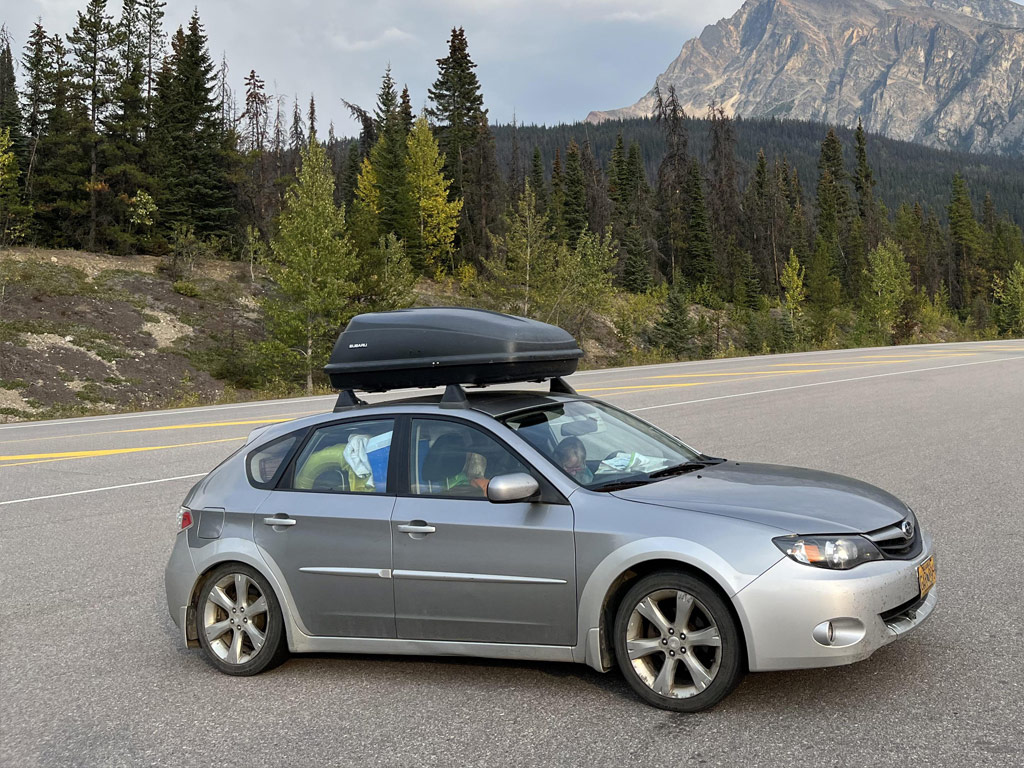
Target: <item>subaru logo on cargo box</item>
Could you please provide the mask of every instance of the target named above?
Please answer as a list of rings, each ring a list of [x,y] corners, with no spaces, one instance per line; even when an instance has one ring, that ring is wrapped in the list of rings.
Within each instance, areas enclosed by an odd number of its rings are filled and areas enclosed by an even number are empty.
[[[352,349],[357,348],[365,348],[369,345],[366,343],[354,343],[348,345],[348,348]]]

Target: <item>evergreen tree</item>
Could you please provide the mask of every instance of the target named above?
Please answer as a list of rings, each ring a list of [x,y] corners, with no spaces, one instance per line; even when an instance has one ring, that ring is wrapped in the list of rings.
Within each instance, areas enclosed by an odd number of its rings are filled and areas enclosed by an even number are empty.
[[[162,0],[138,0],[140,22],[143,32],[144,86],[147,120],[147,127],[151,130],[153,123],[153,102],[156,91],[156,80],[165,51],[165,34],[162,27],[166,2]]]
[[[416,216],[409,186],[407,135],[398,97],[390,71],[388,68],[383,77],[375,112],[378,138],[370,154],[370,159],[376,177],[378,222],[377,227],[378,237],[393,233],[400,239],[407,243],[417,236]],[[422,242],[412,243],[413,258],[418,261],[422,260],[423,249]]]
[[[220,109],[214,94],[215,69],[207,47],[206,35],[196,11],[190,19],[187,32],[179,27],[172,40],[172,52],[159,73],[154,111],[158,169],[161,186],[157,200],[166,220],[194,226],[197,236],[221,236],[227,234],[234,222],[235,213],[230,176],[234,160],[233,134],[223,134],[219,125]]]
[[[465,197],[464,184],[465,167],[470,149],[479,139],[478,129],[481,116],[484,112],[482,95],[475,71],[476,64],[470,58],[464,29],[460,27],[451,30],[448,56],[438,60],[438,76],[432,87],[428,89],[428,95],[433,104],[428,110],[428,115],[436,121],[439,146],[446,159],[445,173],[453,180],[453,190],[456,194]]]
[[[569,145],[566,158],[566,163],[563,210],[562,217],[564,222],[567,241],[571,247],[575,247],[579,237],[587,226],[586,194],[579,147],[573,139]]]
[[[556,147],[552,170],[550,188],[550,192],[547,209],[549,221],[552,228],[553,236],[557,241],[565,241],[564,206],[564,177],[561,160],[560,149]]]
[[[0,28],[0,131],[6,129],[11,149],[19,163],[25,163],[27,152],[27,144],[23,128],[23,123],[16,82],[13,58],[9,39],[4,28]]]
[[[24,74],[24,87],[23,94],[25,109],[24,127],[27,138],[27,162],[23,170],[25,175],[24,183],[25,197],[31,204],[33,196],[33,181],[38,160],[38,145],[42,137],[48,103],[47,83],[49,79],[47,47],[48,41],[44,28],[37,22],[33,27],[23,53],[22,62]]]
[[[356,253],[346,234],[344,210],[335,206],[333,176],[323,147],[314,140],[302,152],[300,169],[295,186],[289,190],[277,233],[272,241],[268,273],[276,288],[263,305],[271,340],[264,351],[264,358],[277,361],[283,376],[300,370],[308,394],[312,394],[314,374],[321,370],[333,345],[339,324],[344,325],[358,311],[352,300],[359,269]]]
[[[0,245],[6,245],[21,239],[24,229],[22,220],[27,213],[20,200],[18,185],[19,167],[12,140],[10,127],[2,127],[0,131]]]
[[[87,215],[89,208],[86,190],[89,179],[88,142],[88,118],[68,57],[68,52],[59,34],[48,39],[46,47],[46,109],[42,122],[45,127],[38,143],[36,167],[32,183],[32,196],[34,203],[34,220],[39,242],[56,247],[76,247],[81,244],[83,215]]]
[[[608,170],[608,192],[613,205],[613,217],[618,225],[625,226],[625,216],[622,210],[623,204],[623,194],[626,157],[623,137],[621,130],[617,135],[615,144],[611,153]]]
[[[686,357],[693,348],[695,333],[694,323],[690,315],[688,297],[681,284],[677,282],[668,295],[664,312],[653,328],[652,341],[676,358]]]
[[[340,198],[347,210],[352,210],[362,158],[359,140],[350,142],[345,165]]]
[[[668,260],[668,270],[670,275],[674,274],[685,245],[686,216],[687,202],[684,193],[687,184],[688,160],[688,136],[684,113],[678,101],[674,86],[670,86],[667,99],[663,100],[660,91],[656,89],[655,119],[663,126],[666,142],[666,153],[659,166],[657,176],[657,221],[656,234],[661,251]],[[618,163],[621,168],[621,133],[612,156],[612,167],[616,166],[616,154],[620,155]]]
[[[589,141],[584,141],[580,151],[581,167],[584,182],[587,224],[591,232],[602,232],[611,225],[611,204],[601,168],[593,152]]]
[[[798,323],[803,311],[803,305],[806,298],[805,281],[805,270],[800,264],[797,255],[794,250],[790,250],[789,258],[782,271],[781,282],[784,293],[784,307],[790,318],[791,323],[794,329],[798,328]]]
[[[626,229],[623,237],[622,248],[625,254],[622,283],[625,288],[634,293],[643,293],[651,287],[651,268],[649,256],[639,225],[631,224]]]
[[[961,309],[970,308],[976,292],[985,281],[978,263],[982,247],[981,230],[974,216],[973,208],[966,183],[959,173],[953,177],[951,198],[948,208],[950,239],[953,247],[952,260],[952,278],[950,282],[950,288],[954,306]]]
[[[841,144],[834,130],[830,129],[822,143],[819,161],[819,179],[817,191],[818,214],[817,229],[818,238],[830,252],[827,260],[835,264],[834,268],[842,289],[850,297],[856,297],[863,272],[863,266],[850,244],[851,222],[851,205],[847,185],[848,174],[845,169]]]
[[[538,210],[531,183],[527,182],[523,193],[517,201],[515,207],[507,216],[505,231],[501,237],[494,236],[493,254],[482,262],[486,279],[486,299],[493,308],[529,317],[539,317],[550,310],[553,303],[559,247],[555,242],[547,216]]]
[[[85,12],[78,12],[78,20],[68,39],[74,59],[75,74],[84,94],[88,125],[87,138],[90,168],[87,188],[89,195],[89,223],[86,247],[90,250],[95,249],[101,195],[108,187],[99,175],[99,153],[102,140],[101,124],[110,103],[117,76],[117,62],[115,54],[117,39],[112,17],[106,14],[106,0],[88,0]]]
[[[353,197],[352,213],[349,219],[349,231],[353,242],[358,252],[365,254],[370,252],[386,234],[381,232],[380,221],[380,187],[375,169],[370,158],[363,158],[360,164]]]
[[[704,197],[702,173],[697,160],[690,160],[685,198],[688,202],[688,208],[686,213],[687,227],[681,266],[682,274],[690,285],[705,284],[713,289],[717,282],[717,267],[713,252],[709,219]]]
[[[411,103],[411,99],[407,85],[404,85],[401,93],[399,110],[401,117],[401,121],[406,135],[412,130],[415,120]]]
[[[419,250],[410,252],[410,259],[415,270],[424,271],[433,266],[452,265],[454,238],[461,211],[462,200],[448,200],[448,190],[452,182],[443,175],[443,159],[425,116],[415,121],[408,138],[408,178],[412,202],[416,216],[416,227],[410,241]]]
[[[537,210],[540,214],[547,210],[547,188],[544,165],[540,147],[535,145],[532,157],[529,182],[535,195]]]

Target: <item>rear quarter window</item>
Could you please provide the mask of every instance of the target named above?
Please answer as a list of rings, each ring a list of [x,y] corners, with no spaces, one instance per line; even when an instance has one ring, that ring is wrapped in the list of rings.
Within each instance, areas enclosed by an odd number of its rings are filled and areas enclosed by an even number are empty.
[[[286,461],[299,438],[295,433],[271,442],[249,453],[247,457],[247,472],[250,483],[254,486],[260,488],[271,488],[285,466]]]

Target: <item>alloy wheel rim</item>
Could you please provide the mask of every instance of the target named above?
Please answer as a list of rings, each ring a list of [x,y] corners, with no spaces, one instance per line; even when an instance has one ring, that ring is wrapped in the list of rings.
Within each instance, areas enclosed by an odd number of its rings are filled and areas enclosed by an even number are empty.
[[[704,692],[717,676],[722,660],[722,644],[720,631],[710,611],[690,593],[675,588],[654,591],[641,599],[634,607],[626,627],[626,651],[636,676],[656,693],[667,698],[688,698]]]
[[[250,661],[261,652],[265,644],[270,618],[269,607],[265,596],[257,583],[243,573],[231,573],[216,582],[207,595],[203,612],[203,628],[210,648],[220,659],[229,664],[239,665]]]

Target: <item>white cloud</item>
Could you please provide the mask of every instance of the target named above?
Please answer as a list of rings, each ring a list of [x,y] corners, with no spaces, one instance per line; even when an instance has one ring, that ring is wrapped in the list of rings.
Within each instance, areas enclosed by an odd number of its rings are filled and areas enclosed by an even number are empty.
[[[362,40],[350,40],[343,35],[335,35],[332,39],[332,43],[337,49],[347,52],[367,51],[379,48],[387,44],[405,41],[414,40],[415,36],[396,27],[389,27],[374,38]]]

